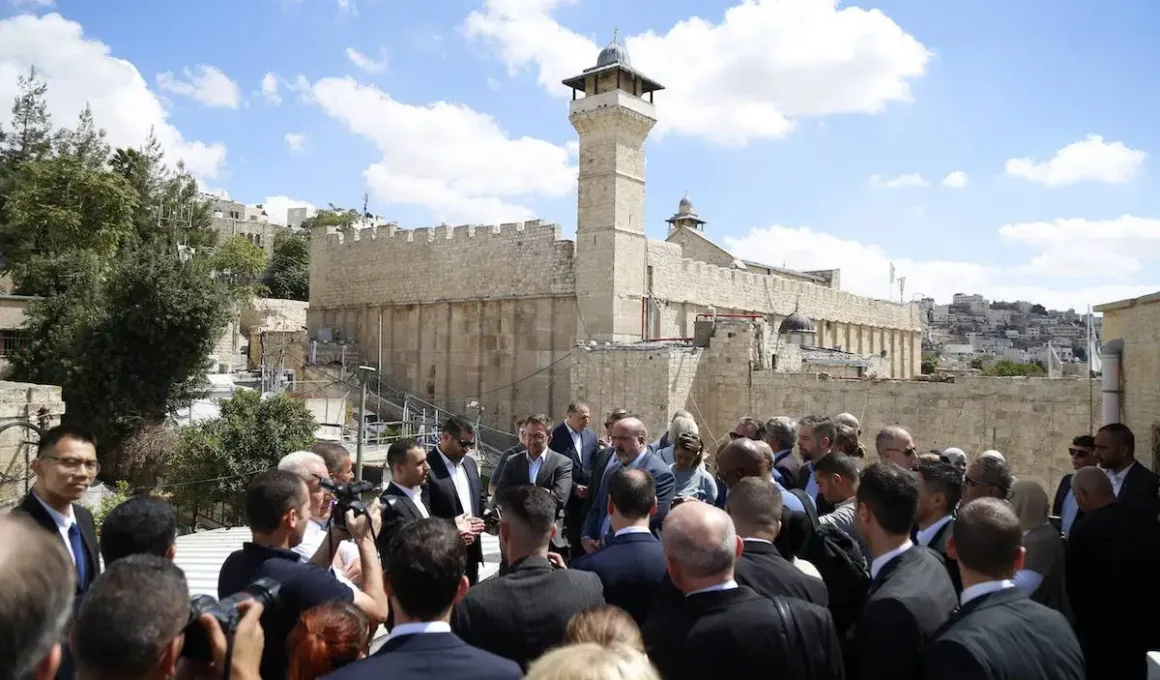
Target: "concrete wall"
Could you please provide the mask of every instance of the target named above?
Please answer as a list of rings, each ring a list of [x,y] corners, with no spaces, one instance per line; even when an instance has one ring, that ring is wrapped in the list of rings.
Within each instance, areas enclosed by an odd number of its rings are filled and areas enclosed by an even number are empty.
[[[1124,343],[1121,376],[1121,421],[1134,431],[1137,443],[1137,458],[1154,469],[1160,460],[1160,293],[1103,305],[1096,309],[1103,313],[1102,339],[1105,344],[1113,339],[1122,339]]]
[[[31,422],[45,429],[57,425],[65,411],[60,387],[13,382],[0,381],[0,427],[15,422]],[[38,439],[35,432],[25,427],[13,426],[0,432],[0,508],[11,507],[23,497],[25,490],[25,480],[32,474],[24,466],[24,455],[27,450],[30,459],[35,456],[35,443]],[[34,480],[28,478],[27,483],[30,488]],[[24,442],[32,442],[31,446]]]

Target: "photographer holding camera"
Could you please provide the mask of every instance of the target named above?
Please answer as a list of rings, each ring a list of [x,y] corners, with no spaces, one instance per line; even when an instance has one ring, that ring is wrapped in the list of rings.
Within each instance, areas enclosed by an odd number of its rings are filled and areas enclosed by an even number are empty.
[[[310,517],[302,541],[292,549],[306,560],[310,561],[323,544],[330,541],[329,526],[332,513],[332,495],[326,485],[333,484],[325,458],[311,451],[294,451],[280,459],[277,468],[297,474],[306,482],[310,497]],[[362,579],[357,547],[350,541],[344,541],[337,546],[327,547],[334,552],[333,566],[338,579],[357,591]]]
[[[218,595],[224,597],[242,591],[262,577],[280,584],[278,603],[264,612],[262,622],[267,641],[262,658],[261,677],[270,679],[285,678],[288,656],[285,640],[303,612],[317,605],[333,601],[353,602],[376,625],[386,620],[389,608],[373,536],[380,530],[381,514],[377,499],[366,507],[366,512],[347,512],[344,517],[345,531],[337,521],[331,523],[330,534],[308,563],[292,550],[301,542],[310,519],[311,498],[306,482],[297,474],[283,470],[271,470],[256,477],[246,493],[245,508],[253,539],[227,558],[219,574]],[[328,568],[333,558],[329,546],[336,545],[349,536],[358,548],[364,584],[362,590],[355,591],[340,582]]]

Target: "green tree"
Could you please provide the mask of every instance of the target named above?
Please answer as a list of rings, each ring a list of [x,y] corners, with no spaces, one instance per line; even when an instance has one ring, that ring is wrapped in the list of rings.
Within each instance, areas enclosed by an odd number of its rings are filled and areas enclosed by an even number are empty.
[[[106,132],[96,126],[90,106],[86,104],[80,115],[75,129],[62,131],[58,136],[58,144],[61,155],[70,156],[87,169],[98,171],[104,171],[111,152],[106,139]]]
[[[104,467],[117,470],[119,447],[137,429],[162,422],[174,407],[203,394],[211,350],[228,323],[234,300],[228,286],[210,277],[207,263],[200,257],[182,265],[174,255],[138,247],[103,269],[89,266],[72,273],[72,283],[64,293],[30,304],[25,325],[30,342],[13,354],[15,380],[60,385],[68,407],[64,421],[84,425],[97,435]]]
[[[181,428],[175,456],[165,473],[165,478],[181,485],[172,486],[175,504],[185,513],[205,512],[218,503],[227,507],[240,510],[246,487],[254,474],[273,468],[281,457],[293,451],[308,448],[314,440],[314,433],[317,426],[304,401],[281,395],[263,399],[257,391],[241,390],[233,398],[221,401],[219,418]]]
[[[229,238],[220,246],[215,251],[211,259],[211,266],[228,280],[237,285],[244,286],[251,285],[263,271],[266,267],[267,259],[265,251],[243,236],[236,235]]]
[[[1006,359],[998,361],[993,367],[984,372],[984,375],[1000,377],[1041,377],[1046,374],[1044,369],[1041,365],[1033,363],[1029,364],[1020,363],[1016,363]]]
[[[53,131],[45,97],[47,90],[47,85],[32,66],[27,74],[19,77],[17,85],[18,91],[11,110],[10,134],[6,135],[5,146],[0,151],[0,163],[15,169],[26,163],[46,159],[52,151]]]
[[[309,299],[309,252],[310,244],[308,238],[279,231],[275,237],[274,250],[265,279],[269,294],[273,298],[305,301]]]
[[[303,222],[302,227],[308,233],[315,227],[336,227],[343,231],[347,231],[351,229],[364,217],[361,212],[353,209],[342,209],[331,203],[327,208],[318,210],[316,214]]]
[[[922,355],[921,366],[921,373],[925,375],[935,374],[937,367],[937,355],[930,353],[925,353]]]

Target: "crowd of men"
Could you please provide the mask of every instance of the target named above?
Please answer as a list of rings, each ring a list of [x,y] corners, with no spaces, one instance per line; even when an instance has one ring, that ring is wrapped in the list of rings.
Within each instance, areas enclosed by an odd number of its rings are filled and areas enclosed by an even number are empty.
[[[109,513],[98,536],[91,514],[77,502],[99,472],[94,439],[82,430],[59,426],[42,436],[33,465],[37,483],[12,517],[0,517],[0,680],[192,678],[369,680],[383,678],[507,679],[549,677],[863,679],[867,680],[948,679],[1090,680],[1146,678],[1146,651],[1160,648],[1160,595],[1149,579],[1160,570],[1160,478],[1135,458],[1135,436],[1119,423],[1076,438],[1068,452],[1075,471],[1060,482],[1052,503],[1039,483],[1015,478],[1003,453],[988,450],[971,460],[959,449],[921,452],[908,431],[895,425],[878,431],[869,456],[856,417],[740,418],[725,440],[706,449],[693,416],[681,411],[654,441],[639,418],[621,408],[607,415],[601,435],[592,430],[588,406],[573,402],[561,424],[537,414],[519,423],[520,443],[504,453],[485,485],[474,455],[476,433],[470,422],[451,416],[431,449],[410,438],[392,443],[387,455],[390,480],[370,504],[336,505],[331,483],[352,482],[349,454],[336,443],[292,453],[248,484],[245,512],[252,538],[221,565],[218,586],[221,608],[190,602],[184,574],[174,564],[177,517],[165,501],[139,495]],[[353,650],[321,632],[309,654],[299,649],[310,611],[340,605],[364,630]],[[502,558],[498,575],[480,581],[483,532],[497,534]],[[578,635],[606,616],[622,616],[617,633]],[[379,651],[370,654],[368,627],[389,632]],[[322,658],[314,673],[303,671],[303,659]],[[585,672],[606,667],[620,670],[604,677]]]

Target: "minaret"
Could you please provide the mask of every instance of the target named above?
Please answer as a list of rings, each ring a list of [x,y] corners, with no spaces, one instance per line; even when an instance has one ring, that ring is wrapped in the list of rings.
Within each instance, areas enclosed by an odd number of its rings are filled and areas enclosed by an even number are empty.
[[[645,194],[645,139],[657,121],[652,94],[664,87],[633,69],[627,52],[615,34],[612,42],[600,52],[595,66],[562,83],[573,90],[569,118],[579,136],[578,211],[575,269],[575,284],[580,317],[579,336],[582,340],[625,342],[641,340],[641,300],[645,293],[647,261],[644,208]]]

